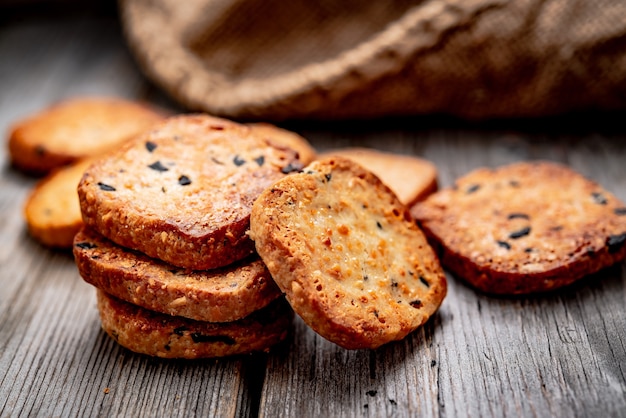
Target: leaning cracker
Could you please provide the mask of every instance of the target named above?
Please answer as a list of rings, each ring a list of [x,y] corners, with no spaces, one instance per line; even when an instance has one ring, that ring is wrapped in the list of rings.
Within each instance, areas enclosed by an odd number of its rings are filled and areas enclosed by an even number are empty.
[[[276,126],[268,123],[259,122],[248,124],[254,134],[262,136],[271,141],[279,145],[285,146],[298,152],[300,161],[305,165],[316,159],[316,151],[306,139],[296,133]]]
[[[548,291],[572,283],[581,278],[626,258],[626,207],[611,193],[567,167],[549,162],[522,162],[494,169],[482,168],[472,172],[457,180],[455,186],[438,192],[413,208],[412,212],[434,243],[441,248],[443,265],[456,275],[484,292],[502,294],[519,294]]]
[[[435,254],[405,207],[390,190],[376,176],[350,160],[337,157],[311,163],[302,173],[294,174],[277,182],[263,193],[253,206],[250,234],[260,255],[293,308],[311,328],[327,339],[345,348],[375,348],[390,341],[401,339],[421,325],[438,309],[446,293],[446,280]]]
[[[150,310],[201,321],[218,322],[227,322],[240,319],[266,306],[282,294],[273,281],[268,270],[257,256],[223,268],[203,271],[187,271],[118,246],[91,230],[84,228],[75,236],[74,247],[74,256],[79,272],[85,281],[102,290],[118,298]]]
[[[287,337],[292,321],[293,313],[284,299],[279,299],[267,307],[241,320],[227,323],[215,323],[198,321],[154,312],[122,301],[98,289],[97,296],[102,327],[117,343],[134,352],[163,358],[177,358],[192,359],[222,357],[259,351],[267,351]]]
[[[91,164],[92,160],[85,159],[66,167],[61,167],[38,182],[27,199],[24,208],[24,216],[30,235],[46,246],[60,248],[71,248],[74,236],[83,225],[76,189],[87,167]]]
[[[382,180],[391,190],[395,192],[401,202],[409,206],[424,199],[438,189],[437,176],[437,170],[434,164],[427,160],[414,156],[402,155],[365,148],[345,148],[330,150],[322,154],[319,158],[325,158],[331,156],[341,156],[355,161],[372,172]]]
[[[92,228],[119,245],[136,250],[180,267],[199,270],[222,267],[253,253],[254,246],[247,234],[252,203],[265,188],[291,171],[302,168],[295,152],[284,147],[278,148],[261,138],[250,133],[250,129],[242,125],[203,115],[185,115],[171,118],[91,166],[77,188],[84,222]]]
[[[43,174],[53,169],[76,161],[85,157],[98,155],[143,131],[164,118],[163,114],[143,104],[121,99],[109,98],[75,98],[61,102],[15,124],[10,134],[8,145],[10,157],[14,166],[25,171]]]

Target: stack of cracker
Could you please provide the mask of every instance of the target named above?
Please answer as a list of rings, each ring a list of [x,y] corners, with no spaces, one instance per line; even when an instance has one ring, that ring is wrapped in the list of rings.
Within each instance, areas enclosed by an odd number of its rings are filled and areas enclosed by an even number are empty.
[[[446,280],[435,254],[410,215],[408,207],[373,173],[350,159],[334,155],[313,162],[316,153],[303,138],[269,125],[243,125],[205,115],[174,116],[88,167],[77,189],[84,226],[74,239],[74,254],[81,276],[98,289],[98,306],[104,330],[117,342],[135,352],[170,358],[218,357],[266,350],[286,338],[295,311],[317,333],[346,349],[372,348],[403,338],[425,322],[438,309],[446,293]],[[380,156],[382,165],[387,166],[387,156]]]
[[[104,330],[120,344],[133,351],[159,357],[192,359],[224,356],[267,350],[285,338],[291,325],[293,314],[267,269],[254,250],[254,244],[248,236],[250,214],[253,203],[264,189],[313,158],[314,152],[302,138],[289,136],[287,132],[275,131],[272,139],[268,139],[267,126],[251,127],[204,115],[184,115],[170,118],[96,162],[87,169],[78,187],[81,212],[85,226],[74,238],[74,254],[81,276],[98,289],[98,306]]]
[[[268,349],[286,337],[295,310],[310,327],[327,339],[348,349],[373,348],[404,337],[426,321],[437,309],[446,293],[446,282],[437,260],[407,209],[437,189],[435,166],[418,158],[358,148],[332,150],[316,161],[316,151],[300,135],[263,123],[244,125],[202,114],[164,118],[163,113],[123,99],[71,99],[16,124],[9,142],[13,165],[26,172],[51,173],[34,188],[25,205],[25,219],[32,236],[44,245],[59,248],[72,247],[81,277],[97,288],[98,303],[103,329],[120,344],[138,353],[170,358],[219,357]],[[89,117],[79,118],[85,108]]]

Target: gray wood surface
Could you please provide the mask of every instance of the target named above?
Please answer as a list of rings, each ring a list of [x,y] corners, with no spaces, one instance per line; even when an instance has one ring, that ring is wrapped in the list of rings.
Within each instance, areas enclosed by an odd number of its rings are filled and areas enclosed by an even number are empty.
[[[70,254],[44,249],[27,235],[22,218],[22,205],[35,180],[10,168],[5,146],[0,147],[0,416],[281,416],[304,417],[418,416],[475,417],[529,416],[599,417],[626,416],[626,268],[620,264],[555,293],[533,297],[499,298],[484,296],[449,276],[449,293],[440,311],[423,327],[404,340],[375,350],[346,351],[322,339],[296,318],[292,336],[272,353],[205,361],[167,361],[136,355],[118,346],[100,330],[94,290],[80,279]],[[459,176],[478,166],[495,166],[519,160],[541,158],[563,162],[605,186],[626,202],[626,131],[619,115],[604,115],[598,122],[585,115],[538,121],[506,121],[484,124],[461,123],[444,118],[336,123],[293,123],[285,125],[307,136],[317,149],[357,145],[422,156],[438,164],[440,185],[449,185]],[[176,111],[177,107],[141,76],[124,44],[114,15],[79,14],[71,16],[5,16],[0,22],[0,126],[4,135],[12,122],[63,97],[87,94],[103,94],[148,100]]]

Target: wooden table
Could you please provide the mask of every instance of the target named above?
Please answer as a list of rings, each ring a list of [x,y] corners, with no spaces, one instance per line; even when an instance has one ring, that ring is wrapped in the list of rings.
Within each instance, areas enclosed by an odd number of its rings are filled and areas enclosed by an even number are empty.
[[[35,180],[10,168],[5,145],[0,150],[0,416],[288,416],[297,417],[330,416],[451,416],[491,417],[514,416],[626,416],[626,267],[621,264],[551,295],[498,299],[480,294],[449,275],[449,293],[437,315],[408,338],[373,351],[347,351],[322,339],[296,318],[291,338],[272,353],[205,361],[167,361],[134,354],[120,347],[100,330],[94,289],[80,279],[70,254],[44,249],[27,235],[21,213],[23,202]],[[442,187],[477,166],[495,166],[520,160],[540,158],[564,162],[600,183],[626,202],[626,131],[618,115],[603,115],[598,123],[585,114],[540,121],[504,121],[473,125],[442,117],[350,123],[293,123],[286,126],[308,137],[319,150],[355,144],[422,156],[437,163]],[[115,15],[88,14],[5,18],[0,29],[0,127],[5,133],[11,122],[64,97],[85,94],[102,94],[143,99],[176,110],[176,106],[141,76],[125,46]]]

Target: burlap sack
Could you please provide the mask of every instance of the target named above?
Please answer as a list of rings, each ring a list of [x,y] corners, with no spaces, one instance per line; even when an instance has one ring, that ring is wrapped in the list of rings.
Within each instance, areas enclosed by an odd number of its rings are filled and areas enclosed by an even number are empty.
[[[294,118],[360,118],[393,115],[444,113],[470,118],[537,116],[582,109],[626,109],[626,0],[427,0],[417,1],[318,0],[121,0],[120,8],[123,25],[130,46],[144,72],[181,104],[192,110],[200,110],[233,118],[275,120]]]

